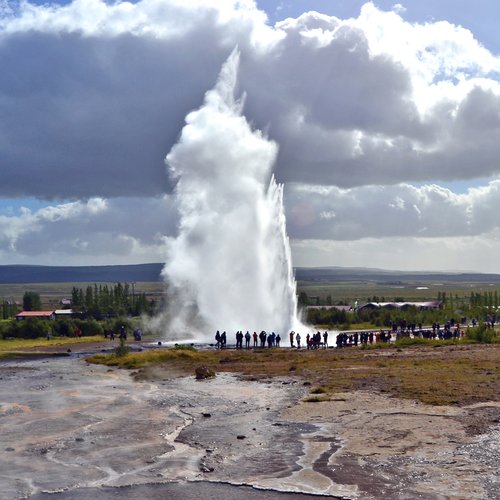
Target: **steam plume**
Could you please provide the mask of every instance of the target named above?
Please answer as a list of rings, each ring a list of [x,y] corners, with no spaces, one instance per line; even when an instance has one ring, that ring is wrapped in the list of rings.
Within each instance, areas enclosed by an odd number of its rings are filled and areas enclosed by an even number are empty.
[[[179,237],[169,242],[167,262],[163,270],[169,293],[167,337],[171,339],[184,338],[213,339],[215,330],[225,330],[232,335],[236,330],[273,331],[282,335],[297,325],[296,289],[282,203],[282,187],[275,182],[271,172],[277,153],[277,145],[257,130],[252,130],[242,113],[244,100],[234,98],[240,54],[235,49],[223,66],[214,89],[207,92],[202,107],[188,114],[181,136],[166,158],[171,175],[177,178],[176,193],[180,217]]]

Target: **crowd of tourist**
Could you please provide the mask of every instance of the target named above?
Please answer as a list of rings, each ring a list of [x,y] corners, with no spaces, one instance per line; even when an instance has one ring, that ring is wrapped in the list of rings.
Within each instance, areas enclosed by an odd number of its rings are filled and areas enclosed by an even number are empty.
[[[464,330],[460,327],[466,322],[465,318],[457,323],[452,319],[443,325],[436,323],[424,328],[422,324],[418,325],[404,321],[392,324],[388,329],[336,333],[335,346],[339,348],[382,342],[386,343],[406,337],[443,340],[458,339],[464,336]],[[281,347],[281,336],[274,332],[268,333],[263,330],[259,334],[254,331],[253,333],[240,331],[236,332],[236,349],[243,349],[243,341],[246,348]],[[309,349],[328,348],[329,331],[311,333],[307,333],[303,339],[299,332],[291,331],[289,335],[289,347],[298,349],[305,348]],[[218,331],[215,335],[216,347],[220,349],[225,348],[227,343],[227,333]]]

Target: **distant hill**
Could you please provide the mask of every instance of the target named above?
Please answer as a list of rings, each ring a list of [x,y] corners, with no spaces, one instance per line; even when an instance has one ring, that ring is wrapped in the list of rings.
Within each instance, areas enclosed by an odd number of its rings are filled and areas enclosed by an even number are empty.
[[[460,272],[411,272],[364,268],[324,267],[326,268],[295,268],[295,276],[297,281],[316,282],[357,281],[368,281],[380,283],[415,282],[419,282],[423,281],[427,282],[486,283],[500,283],[500,274],[486,273]]]
[[[0,266],[0,284],[33,283],[85,283],[110,282],[114,283],[123,282],[156,282],[161,281],[161,271],[164,264],[160,263],[148,264],[97,266],[47,266],[25,265],[6,265]],[[461,272],[409,272],[364,268],[324,267],[326,268],[295,268],[295,274],[297,281],[306,282],[327,282],[350,281],[354,282],[367,281],[382,283],[417,282],[495,283],[500,285],[500,274]]]
[[[65,282],[69,283],[88,282],[94,283],[101,282],[111,282],[116,283],[123,282],[156,282],[161,280],[160,274],[163,267],[162,263],[153,263],[149,264],[125,265],[95,266],[47,266],[25,265],[6,265],[0,266],[0,283],[4,284],[27,283],[60,283]]]

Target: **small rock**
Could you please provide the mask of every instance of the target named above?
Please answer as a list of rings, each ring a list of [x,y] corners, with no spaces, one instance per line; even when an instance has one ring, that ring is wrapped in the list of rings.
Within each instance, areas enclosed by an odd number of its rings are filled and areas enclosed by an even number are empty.
[[[201,380],[215,377],[215,373],[206,366],[200,366],[195,369],[195,375],[197,380]]]
[[[246,438],[246,436],[244,435],[237,435],[237,439],[242,440]]]
[[[202,413],[202,416],[206,418],[210,418],[211,416],[211,414],[209,413]]]

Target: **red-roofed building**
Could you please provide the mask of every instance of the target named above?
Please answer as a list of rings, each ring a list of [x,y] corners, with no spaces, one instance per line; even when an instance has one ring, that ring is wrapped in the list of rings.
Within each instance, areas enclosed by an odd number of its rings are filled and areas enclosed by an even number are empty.
[[[24,311],[17,314],[16,317],[17,320],[23,320],[29,318],[31,318],[53,320],[55,319],[55,316],[54,311]]]

